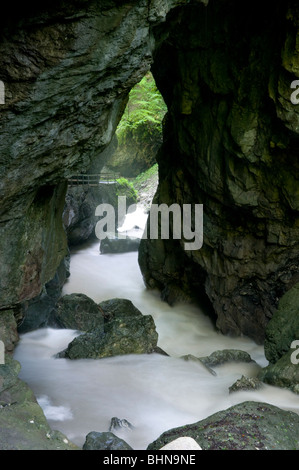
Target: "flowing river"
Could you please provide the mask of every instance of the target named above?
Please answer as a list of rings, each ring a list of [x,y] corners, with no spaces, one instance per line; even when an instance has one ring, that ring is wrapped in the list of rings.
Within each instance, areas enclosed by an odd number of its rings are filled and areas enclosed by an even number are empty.
[[[157,354],[121,356],[97,360],[90,359],[78,360],[58,359],[54,357],[56,353],[64,349],[77,333],[71,330],[42,329],[22,335],[14,356],[22,365],[20,376],[33,390],[52,428],[60,430],[75,444],[82,446],[89,431],[109,431],[111,417],[125,419],[132,424],[133,428],[122,428],[112,431],[137,450],[146,449],[147,445],[168,429],[201,420],[216,412],[247,400],[266,402],[299,413],[299,397],[289,391],[266,385],[257,391],[229,393],[228,388],[243,375],[255,376],[260,367],[267,365],[263,349],[248,338],[232,338],[224,336],[216,331],[208,317],[194,305],[178,305],[171,307],[161,301],[158,292],[146,291],[139,268],[136,253],[105,255],[99,253],[99,242],[92,242],[73,251],[71,257],[71,275],[64,287],[64,294],[84,293],[97,302],[117,297],[130,299],[143,314],[152,314],[159,336],[158,346],[168,353],[169,357]],[[199,357],[206,356],[217,350],[230,348],[247,351],[256,363],[231,363],[215,368],[217,375],[213,375],[199,363],[182,360],[180,356],[190,354]]]

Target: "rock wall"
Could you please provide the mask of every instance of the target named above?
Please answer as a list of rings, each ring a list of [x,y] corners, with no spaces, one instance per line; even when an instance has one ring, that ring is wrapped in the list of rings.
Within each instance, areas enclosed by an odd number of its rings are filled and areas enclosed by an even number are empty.
[[[1,105],[0,168],[2,177],[0,183],[0,287],[1,309],[14,311],[17,320],[20,305],[37,296],[49,280],[53,279],[58,266],[67,253],[67,243],[61,220],[67,179],[88,169],[109,144],[126,104],[128,92],[151,67],[169,110],[165,124],[163,148],[159,154],[159,188],[155,202],[204,204],[204,246],[200,250],[186,252],[179,240],[143,241],[140,253],[140,263],[147,286],[160,288],[166,301],[195,296],[210,303],[217,315],[217,324],[223,333],[248,334],[259,342],[263,341],[265,326],[275,310],[279,299],[298,279],[298,211],[299,205],[297,152],[298,148],[298,108],[290,100],[290,83],[299,76],[298,39],[299,11],[295,1],[268,2],[227,0],[195,1],[180,0],[122,1],[77,0],[70,4],[60,0],[38,6],[28,3],[16,12],[11,5],[1,20],[0,55],[0,78],[5,86],[5,104]]]
[[[291,82],[299,77],[298,38],[299,12],[297,2],[244,2],[213,0],[205,7],[201,4],[187,6],[170,13],[166,25],[155,30],[160,46],[156,49],[153,74],[169,109],[164,131],[164,144],[158,156],[160,182],[155,203],[204,204],[204,245],[199,251],[184,251],[181,240],[142,240],[139,260],[146,284],[151,288],[159,288],[170,303],[183,297],[209,301],[217,315],[217,325],[224,334],[247,334],[261,344],[264,338],[265,326],[276,309],[279,298],[298,280],[299,264],[299,176],[298,157],[299,107],[291,102]],[[168,34],[166,41],[161,40],[166,30]]]
[[[144,0],[131,2],[101,1],[97,0],[68,2],[55,0],[38,5],[28,2],[16,11],[12,4],[7,6],[5,13],[1,18],[0,55],[0,78],[5,88],[5,104],[1,104],[0,169],[1,174],[0,189],[1,206],[0,211],[0,296],[2,309],[11,308],[17,316],[19,304],[38,295],[46,283],[54,277],[57,268],[67,252],[67,243],[61,220],[66,187],[65,181],[70,177],[91,167],[94,161],[110,142],[125,106],[128,92],[144,75],[150,68],[154,46],[153,27],[164,21],[168,10],[185,1]]]

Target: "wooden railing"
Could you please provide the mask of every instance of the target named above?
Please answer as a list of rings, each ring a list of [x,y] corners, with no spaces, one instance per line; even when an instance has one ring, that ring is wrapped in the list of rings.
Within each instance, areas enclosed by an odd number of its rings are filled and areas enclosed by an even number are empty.
[[[68,180],[69,187],[70,186],[75,186],[82,185],[92,187],[96,187],[101,183],[112,183],[116,181],[120,176],[119,174],[113,173],[103,173],[99,174],[83,174],[74,176]]]

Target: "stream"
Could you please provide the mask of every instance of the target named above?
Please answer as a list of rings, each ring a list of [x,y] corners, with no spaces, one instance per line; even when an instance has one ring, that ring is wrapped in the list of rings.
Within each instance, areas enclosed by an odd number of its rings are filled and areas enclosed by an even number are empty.
[[[64,349],[79,332],[49,328],[42,329],[22,335],[14,357],[22,364],[20,378],[27,382],[34,392],[52,428],[61,431],[78,446],[84,445],[86,435],[91,431],[109,431],[111,418],[127,419],[133,428],[122,428],[112,431],[137,450],[144,449],[163,432],[171,428],[198,421],[240,402],[251,400],[265,402],[299,413],[299,397],[286,390],[266,385],[257,391],[237,392],[229,394],[228,388],[243,375],[255,376],[260,368],[268,365],[262,348],[246,337],[232,338],[224,336],[215,330],[209,318],[195,305],[178,305],[171,307],[160,300],[159,293],[146,290],[138,264],[136,252],[117,254],[99,254],[99,240],[74,249],[71,254],[70,277],[64,287],[63,294],[84,293],[98,303],[115,297],[130,299],[141,312],[153,316],[159,336],[158,346],[168,353],[169,357],[160,354],[120,356],[96,360],[92,359],[74,360],[54,358],[55,354]],[[182,355],[191,354],[198,357],[206,356],[219,349],[240,349],[248,352],[256,363],[231,363],[215,368],[217,375],[213,375],[198,362],[181,360]]]

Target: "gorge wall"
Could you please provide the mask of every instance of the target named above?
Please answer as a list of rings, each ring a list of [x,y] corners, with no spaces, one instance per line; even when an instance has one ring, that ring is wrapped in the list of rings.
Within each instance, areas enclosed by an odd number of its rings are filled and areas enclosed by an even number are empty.
[[[262,342],[266,323],[276,308],[278,299],[298,278],[298,213],[299,203],[297,150],[298,146],[298,109],[290,100],[290,83],[299,76],[298,39],[299,12],[295,2],[277,2],[264,10],[257,1],[245,2],[217,0],[204,1],[164,0],[117,1],[77,0],[71,3],[56,1],[33,7],[27,3],[23,10],[7,12],[1,20],[0,47],[0,78],[5,86],[5,104],[0,107],[1,134],[0,139],[1,194],[0,221],[0,286],[1,310],[19,319],[22,304],[37,296],[52,278],[68,250],[62,223],[62,214],[68,178],[89,168],[110,142],[126,104],[128,92],[151,67],[169,110],[165,123],[164,142],[159,154],[160,182],[156,202],[204,203],[204,246],[200,251],[186,252],[179,240],[144,240],[140,252],[140,264],[147,286],[161,289],[164,298],[170,302],[184,295],[209,300],[217,316],[219,328],[225,333],[246,334]]]
[[[1,105],[0,120],[1,124],[0,151],[1,159],[0,206],[0,288],[1,310],[10,312],[18,320],[20,313],[20,305],[38,295],[46,283],[54,277],[56,270],[67,251],[66,237],[61,221],[68,178],[89,168],[110,142],[126,104],[128,92],[144,75],[151,67],[154,44],[152,27],[165,20],[166,13],[181,1],[140,1],[134,2],[92,1],[78,0],[72,3],[61,0],[38,5],[29,3],[16,9],[12,1],[1,18],[0,49],[0,79],[5,85],[5,104]]]
[[[298,279],[298,241],[299,178],[298,155],[299,107],[291,102],[291,84],[299,75],[298,36],[298,5],[294,2],[241,2],[217,0],[209,2],[208,6],[190,5],[170,13],[166,25],[157,29],[156,35],[160,40],[167,30],[167,37],[156,50],[153,73],[169,110],[164,129],[164,143],[158,155],[160,184],[155,203],[204,204],[203,247],[196,251],[184,251],[182,240],[142,240],[139,260],[147,286],[161,289],[163,297],[171,303],[187,296],[211,304],[216,314],[218,328],[225,334],[246,334],[262,344],[266,325],[277,307],[277,301]]]

